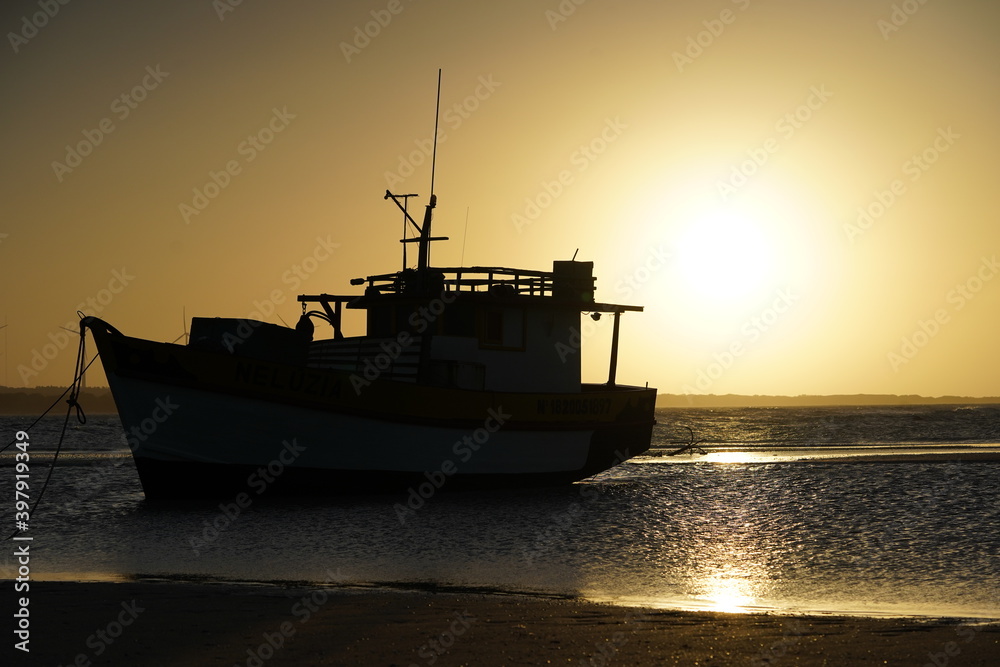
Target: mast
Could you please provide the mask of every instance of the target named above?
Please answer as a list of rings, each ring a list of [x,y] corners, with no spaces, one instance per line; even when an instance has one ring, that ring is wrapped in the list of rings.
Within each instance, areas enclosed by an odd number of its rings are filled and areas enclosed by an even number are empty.
[[[404,219],[412,224],[418,232],[418,237],[401,239],[401,243],[418,242],[418,271],[426,271],[430,265],[430,242],[449,239],[446,237],[431,237],[432,214],[437,202],[434,192],[434,180],[436,165],[436,155],[438,138],[441,82],[441,68],[438,73],[437,96],[435,118],[431,172],[430,195],[422,225],[418,224],[409,214],[406,206],[407,198],[415,195],[411,194],[403,195],[396,195],[387,190],[383,199],[391,198],[404,214]],[[400,203],[398,197],[404,198],[404,203]],[[404,269],[406,254],[404,245]]]
[[[436,206],[436,196],[434,192],[434,182],[436,166],[436,156],[438,141],[439,115],[440,103],[441,79],[442,71],[439,67],[438,75],[435,116],[431,171],[430,192],[429,200],[426,206],[424,219],[421,232],[418,255],[418,270],[426,270],[429,266],[429,259],[431,235],[431,226],[433,210]]]

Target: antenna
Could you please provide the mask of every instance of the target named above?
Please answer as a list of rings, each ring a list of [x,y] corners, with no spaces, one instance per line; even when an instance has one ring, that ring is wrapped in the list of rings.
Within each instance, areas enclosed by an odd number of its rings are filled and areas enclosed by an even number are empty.
[[[438,75],[434,133],[433,142],[430,190],[430,197],[434,198],[434,183],[436,163],[436,154],[438,142],[439,114],[442,71],[439,67]]]
[[[434,145],[432,154],[431,185],[431,190],[428,202],[425,209],[425,214],[418,246],[418,270],[422,271],[428,269],[430,265],[429,253],[431,241],[444,239],[448,237],[433,238],[430,234],[431,230],[432,212],[436,205],[436,196],[434,192],[434,179],[436,167],[436,156],[438,140],[439,113],[440,107],[441,72],[439,67],[435,118]]]
[[[434,145],[432,154],[431,177],[431,193],[426,207],[422,226],[418,225],[408,212],[406,205],[406,198],[413,195],[396,195],[387,190],[383,199],[392,199],[397,206],[404,214],[404,219],[412,224],[419,233],[418,237],[401,239],[402,243],[414,242],[418,243],[418,254],[417,271],[425,271],[430,267],[429,253],[431,241],[445,240],[449,237],[431,237],[431,225],[433,213],[437,200],[434,191],[434,177],[436,166],[436,159],[440,104],[441,74],[441,69],[439,69],[435,118]],[[404,203],[400,204],[399,197],[404,198]],[[404,269],[405,265],[405,244],[404,246]]]
[[[469,215],[469,207],[467,207],[466,217],[465,222],[465,229],[463,233],[463,245],[461,258],[460,262],[460,266],[464,266],[464,254],[466,246]]]

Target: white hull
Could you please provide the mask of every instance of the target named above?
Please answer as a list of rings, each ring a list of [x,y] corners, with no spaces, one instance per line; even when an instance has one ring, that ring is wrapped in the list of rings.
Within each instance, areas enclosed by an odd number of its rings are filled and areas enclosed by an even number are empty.
[[[176,386],[169,386],[111,374],[109,378],[144,491],[148,499],[188,496],[232,497],[241,492],[262,492],[265,487],[292,494],[326,494],[395,491],[432,482],[436,488],[446,485],[449,490],[545,485],[571,482],[593,474],[590,459],[595,453],[593,429],[534,431],[504,427],[510,417],[501,407],[486,412],[480,427],[464,428],[411,424],[329,412]]]
[[[593,431],[546,431],[540,432],[504,430],[502,409],[484,414],[481,428],[468,429],[422,426],[326,412],[174,386],[169,388],[145,381],[114,376],[108,378],[117,397],[123,397],[117,404],[134,456],[159,461],[258,466],[274,461],[286,447],[284,443],[294,441],[297,446],[296,467],[319,469],[423,473],[438,470],[450,460],[462,474],[510,474],[562,472],[582,469],[586,461]]]
[[[430,482],[450,490],[563,484],[589,477],[649,448],[655,390],[631,387],[584,386],[576,393],[540,393],[473,391],[378,379],[358,390],[349,373],[288,364],[127,337],[98,320],[91,324],[145,494],[150,499],[198,496],[231,497],[270,477],[279,477],[273,492],[316,495],[401,490]]]

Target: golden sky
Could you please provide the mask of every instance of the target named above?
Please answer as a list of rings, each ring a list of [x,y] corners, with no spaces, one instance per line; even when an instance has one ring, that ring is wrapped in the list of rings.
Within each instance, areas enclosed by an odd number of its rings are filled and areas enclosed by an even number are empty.
[[[443,68],[435,233],[453,238],[434,247],[432,263],[550,269],[552,259],[594,260],[599,300],[644,305],[647,311],[623,317],[619,382],[657,386],[661,392],[772,394],[890,393],[1000,395],[1000,352],[995,344],[1000,305],[1000,227],[995,198],[1000,136],[1000,4],[982,1],[775,0],[526,2],[484,3],[431,0],[316,2],[245,0],[77,3],[5,2],[0,72],[3,157],[0,184],[0,319],[6,385],[67,385],[72,372],[76,309],[102,317],[126,334],[169,341],[184,334],[182,315],[244,317],[256,312],[293,324],[301,292],[352,293],[349,279],[399,269],[401,218],[383,191],[418,193],[417,210],[426,202],[437,68]],[[607,317],[584,334],[585,378],[604,379],[610,328]]]

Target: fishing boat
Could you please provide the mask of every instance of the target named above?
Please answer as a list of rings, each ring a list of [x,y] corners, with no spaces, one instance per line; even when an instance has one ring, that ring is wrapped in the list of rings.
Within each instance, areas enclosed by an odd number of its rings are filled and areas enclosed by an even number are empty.
[[[421,225],[407,213],[401,196],[386,192],[416,231],[417,267],[353,280],[361,294],[299,294],[303,312],[295,328],[240,318],[192,318],[188,344],[157,342],[125,335],[98,317],[84,317],[82,325],[92,331],[147,499],[227,495],[267,488],[279,493],[320,494],[416,489],[514,487],[572,483],[601,472],[649,449],[656,389],[618,384],[616,377],[621,315],[642,307],[596,302],[592,261],[554,261],[551,272],[494,267],[440,268],[430,264],[431,224],[437,197],[431,196]],[[613,317],[608,380],[599,384],[581,382],[580,328],[583,315]],[[348,337],[341,327],[344,308],[366,310],[366,333]]]
[[[643,307],[596,302],[592,261],[554,260],[551,272],[486,266],[439,268],[430,263],[431,233],[433,212],[438,201],[432,187],[421,224],[406,209],[410,196],[385,192],[415,233],[404,241],[404,266],[400,271],[351,280],[359,294],[299,294],[303,313],[294,328],[243,318],[192,318],[187,344],[158,342],[129,336],[97,317],[83,317],[82,326],[92,331],[147,499],[261,493],[325,494],[410,490],[423,496],[445,487],[449,490],[567,484],[595,475],[650,448],[656,389],[619,384],[616,379],[621,314]],[[581,316],[613,318],[608,381],[590,384],[581,380]],[[352,336],[341,327],[345,308],[365,311],[365,333]],[[406,267],[405,247],[416,243],[416,267]]]

